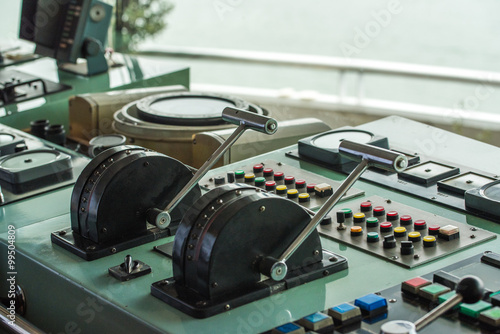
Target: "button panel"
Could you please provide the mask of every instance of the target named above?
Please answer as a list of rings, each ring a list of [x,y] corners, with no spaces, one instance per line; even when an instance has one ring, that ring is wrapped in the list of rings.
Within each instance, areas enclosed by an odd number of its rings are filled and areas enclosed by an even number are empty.
[[[232,170],[222,168],[215,174],[209,172],[199,183],[199,185],[209,190],[222,185],[230,183],[242,183],[255,186],[263,190],[274,193],[282,197],[293,201],[309,209],[315,210],[325,203],[341,182],[335,181],[325,177],[271,160],[266,160],[262,162],[232,167]],[[360,196],[365,193],[359,189],[351,188],[342,199],[342,201]],[[360,212],[359,205],[355,212]],[[229,173],[235,177],[227,177]],[[370,213],[373,209],[369,208]],[[364,204],[368,206],[370,203]]]
[[[284,325],[287,328],[293,329],[302,328],[307,332],[323,334],[342,333],[354,333],[358,334],[373,333],[379,333],[382,326],[388,322],[398,320],[414,322],[442,303],[456,295],[455,290],[440,283],[450,279],[472,275],[479,277],[484,283],[486,291],[496,291],[490,294],[485,293],[482,300],[473,304],[460,303],[450,310],[427,325],[421,333],[470,333],[495,334],[500,333],[500,307],[493,304],[493,297],[500,294],[500,281],[494,277],[500,277],[500,269],[484,261],[486,253],[463,260],[431,273],[421,276],[410,278],[400,284],[381,291],[360,296],[352,301],[339,303],[323,311],[315,313]],[[284,333],[275,330],[281,326],[264,333]],[[315,322],[324,326],[313,327]],[[328,321],[329,325],[320,321]]]
[[[376,196],[372,196],[349,201],[338,205],[330,214],[333,224],[320,226],[319,230],[322,235],[370,253],[396,264],[409,268],[415,267],[457,251],[461,249],[496,237],[495,234],[479,228],[457,222],[447,218]],[[345,213],[341,228],[336,214],[340,211]],[[370,202],[372,210],[367,210],[370,206]],[[373,233],[377,233],[378,239]]]

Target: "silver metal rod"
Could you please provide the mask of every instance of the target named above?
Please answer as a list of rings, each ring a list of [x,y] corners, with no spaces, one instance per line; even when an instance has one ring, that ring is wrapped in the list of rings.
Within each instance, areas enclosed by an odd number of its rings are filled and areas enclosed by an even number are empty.
[[[309,223],[294,241],[290,245],[278,259],[280,261],[286,261],[312,232],[314,231],[317,226],[326,216],[361,175],[369,166],[369,162],[367,159],[363,159],[353,171],[348,176],[314,216]]]
[[[370,166],[396,172],[401,172],[405,170],[408,165],[407,157],[403,154],[386,149],[366,144],[358,143],[346,140],[343,140],[339,146],[339,153],[352,160],[358,162],[366,159],[370,161]]]
[[[15,314],[15,321],[13,321],[9,318],[11,315],[9,311],[2,305],[0,307],[0,329],[4,329],[7,333],[26,334],[41,334],[45,333],[27,321],[23,318],[22,318],[17,314]]]
[[[463,299],[462,295],[457,294],[452,297],[438,306],[428,313],[416,321],[414,323],[417,331],[421,330],[425,326],[461,302]]]
[[[236,129],[227,139],[208,159],[198,170],[192,178],[167,206],[164,210],[170,214],[170,213],[178,204],[185,196],[198,182],[206,173],[224,154],[244,132],[246,128],[245,124],[241,123]]]
[[[348,59],[340,57],[265,52],[246,50],[222,49],[191,47],[173,46],[163,46],[156,50],[139,52],[139,54],[147,54],[195,58],[198,59],[207,59],[229,61],[237,61],[249,63],[305,67],[320,69],[328,69],[352,71],[362,71],[365,73],[383,74],[397,76],[405,76],[419,78],[457,81],[473,83],[483,83],[491,85],[500,85],[500,73],[496,72],[472,70],[455,68],[403,63],[361,59]]]

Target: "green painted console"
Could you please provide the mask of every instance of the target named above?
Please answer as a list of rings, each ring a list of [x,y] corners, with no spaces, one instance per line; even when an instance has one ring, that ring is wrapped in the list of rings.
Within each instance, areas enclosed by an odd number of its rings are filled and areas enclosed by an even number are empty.
[[[353,130],[385,137],[390,148],[408,155],[412,164],[409,170],[431,161],[436,164],[460,168],[458,173],[438,180],[459,189],[453,192],[434,181],[425,183],[377,170],[369,170],[353,187],[351,196],[334,207],[331,213],[332,220],[319,227],[322,248],[348,260],[347,268],[326,276],[235,308],[229,306],[219,314],[200,319],[188,315],[151,295],[151,285],[174,276],[172,259],[159,252],[165,244],[174,241],[175,236],[166,237],[88,262],[51,242],[51,233],[66,229],[71,225],[70,208],[71,186],[1,206],[0,247],[0,289],[2,298],[8,289],[5,276],[15,276],[15,281],[25,291],[26,305],[25,318],[44,331],[52,333],[242,333],[281,332],[274,328],[371,293],[386,290],[414,277],[423,276],[485,252],[500,253],[500,226],[498,217],[465,204],[465,193],[448,178],[472,173],[496,180],[499,172],[500,152],[497,148],[416,122],[398,117],[389,117],[350,129],[341,135],[345,140]],[[239,170],[249,176],[239,180],[248,185],[256,184],[250,174],[255,173],[257,177],[263,172],[258,165],[264,162],[264,168],[272,166],[275,175],[283,169],[286,175],[296,178],[287,188],[298,188],[302,181],[329,184],[335,189],[353,167],[348,164],[337,167],[316,159],[294,146],[212,170],[199,182],[203,193],[229,181]],[[376,215],[374,210],[361,210],[359,206],[369,200],[376,206],[386,205],[386,211],[398,211],[400,216],[411,214],[414,220],[426,220],[428,225],[451,225],[459,228],[459,235],[447,234],[437,239],[436,255],[416,242],[411,256],[401,254],[399,239],[393,253],[387,253],[383,246],[385,233],[378,232],[379,242],[367,242],[367,231],[379,231],[378,227],[369,229],[359,211],[363,211],[365,219]],[[123,282],[111,276],[107,269],[122,264],[127,255],[150,266],[152,272]],[[485,332],[477,323],[466,325],[456,318],[440,323],[439,333],[447,328],[456,332],[474,333]],[[344,215],[347,234],[340,235],[336,232],[340,217],[335,213],[342,208],[351,208],[357,221]],[[9,269],[7,258],[9,239],[9,225],[15,234],[15,266]],[[412,312],[412,304],[408,304],[406,313],[391,311],[399,317],[414,321],[423,310]],[[374,333],[385,319],[375,324],[364,322],[352,331],[361,333],[365,325]],[[500,290],[499,276],[482,278],[494,289]],[[25,115],[14,113],[6,117],[21,126]],[[324,201],[316,197],[307,207],[315,212]],[[361,236],[357,237],[349,232],[352,226],[363,226]],[[234,231],[234,241],[243,243],[249,235],[241,235]],[[330,327],[329,331],[317,331],[321,333],[342,333],[350,331]],[[276,219],[292,220],[284,210]],[[239,257],[227,253],[228,261],[239,262]],[[417,232],[417,225],[409,224],[407,232]],[[334,152],[336,144],[335,134],[330,141]],[[300,203],[286,192],[281,196]],[[433,174],[432,168],[424,168],[426,174]],[[379,216],[381,221],[389,220],[389,216]],[[422,237],[431,233],[423,228]],[[273,227],[270,223],[268,233],[273,234]],[[426,332],[433,333],[431,324]],[[315,191],[309,196],[320,196]],[[394,228],[400,223],[393,220]],[[229,269],[224,275],[232,276]],[[466,179],[464,185],[472,187]],[[397,287],[391,294],[399,293]]]
[[[29,128],[31,121],[41,119],[49,119],[52,124],[62,124],[69,130],[68,98],[73,95],[131,88],[141,88],[172,85],[180,85],[189,88],[189,68],[168,64],[160,60],[117,54],[114,58],[115,62],[121,66],[111,66],[107,72],[89,77],[58,70],[55,59],[42,58],[14,66],[9,66],[0,70],[0,77],[9,81],[20,76],[28,75],[50,81],[56,84],[64,85],[66,89],[52,94],[44,95],[40,93],[41,89],[40,82],[35,82],[34,85],[38,84],[38,90],[40,94],[35,94],[33,98],[17,103],[0,104],[0,122],[5,125],[21,129]],[[19,87],[29,91],[28,85]]]

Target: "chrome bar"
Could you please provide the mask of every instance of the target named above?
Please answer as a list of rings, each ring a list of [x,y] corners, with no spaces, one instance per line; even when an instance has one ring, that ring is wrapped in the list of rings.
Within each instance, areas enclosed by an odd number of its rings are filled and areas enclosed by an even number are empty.
[[[24,334],[43,334],[45,333],[21,317],[17,314],[15,315],[15,319],[13,322],[9,317],[11,316],[10,312],[6,309],[4,305],[0,305],[0,329],[4,329],[7,333]]]
[[[419,331],[428,324],[436,319],[447,311],[460,303],[464,299],[460,294],[456,294],[449,299],[438,306],[428,313],[421,317],[421,318],[414,322],[417,332]]]
[[[362,160],[355,169],[348,176],[324,204],[298,236],[289,246],[278,259],[279,262],[286,262],[295,251],[303,242],[315,229],[318,224],[323,220],[333,207],[337,204],[340,199],[350,188],[364,171],[369,167],[369,160]]]
[[[285,263],[310,234],[315,230],[317,226],[326,216],[361,175],[368,167],[375,167],[397,172],[403,172],[408,164],[407,157],[402,154],[385,149],[365,144],[361,144],[346,140],[343,140],[339,146],[339,153],[354,161],[360,161],[357,166],[340,185],[330,197],[321,207],[311,220],[292,243],[286,249],[277,260],[286,271]]]
[[[222,119],[227,122],[238,125],[234,131],[225,141],[207,160],[196,172],[190,180],[176,195],[167,205],[162,211],[156,208],[149,209],[147,213],[148,221],[158,227],[163,229],[169,226],[171,219],[170,214],[182,200],[194,187],[199,181],[215,164],[246,130],[250,129],[270,135],[274,134],[277,130],[278,124],[276,120],[270,117],[255,114],[248,111],[227,107],[222,112]]]
[[[333,69],[340,70],[361,71],[365,73],[370,73],[433,79],[500,85],[500,73],[484,71],[462,69],[434,66],[372,60],[310,55],[267,52],[240,50],[188,47],[163,46],[157,50],[151,50],[139,52],[139,54],[159,55],[205,59],[237,61],[276,65],[307,67],[319,69]]]

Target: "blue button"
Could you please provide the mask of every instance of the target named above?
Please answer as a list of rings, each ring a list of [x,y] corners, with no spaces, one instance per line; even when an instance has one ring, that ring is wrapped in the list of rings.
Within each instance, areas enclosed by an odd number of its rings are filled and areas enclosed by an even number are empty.
[[[341,304],[332,308],[335,311],[341,314],[348,312],[355,309],[356,307],[348,303],[344,303],[342,304]]]
[[[282,333],[290,333],[297,330],[301,328],[297,325],[293,323],[289,323],[285,324],[275,328],[278,331]]]
[[[369,294],[365,296],[355,300],[355,305],[366,311],[370,312],[376,310],[380,308],[387,307],[387,303],[386,299],[382,297],[375,294]]]
[[[304,317],[304,319],[312,323],[316,323],[321,321],[329,317],[324,314],[319,312],[312,314],[308,316]]]

